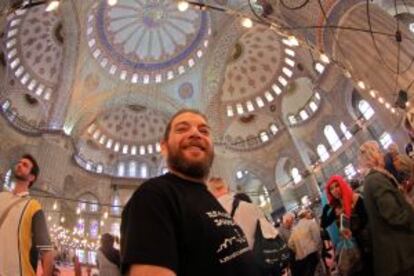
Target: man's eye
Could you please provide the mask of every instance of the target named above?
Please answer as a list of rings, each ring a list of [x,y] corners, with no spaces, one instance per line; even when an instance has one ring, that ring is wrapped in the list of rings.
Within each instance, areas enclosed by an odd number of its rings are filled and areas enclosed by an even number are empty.
[[[185,127],[180,127],[176,128],[176,131],[179,132],[183,132],[187,130],[187,128]]]
[[[199,130],[200,132],[206,135],[208,135],[210,133],[209,129],[205,128],[203,128]]]

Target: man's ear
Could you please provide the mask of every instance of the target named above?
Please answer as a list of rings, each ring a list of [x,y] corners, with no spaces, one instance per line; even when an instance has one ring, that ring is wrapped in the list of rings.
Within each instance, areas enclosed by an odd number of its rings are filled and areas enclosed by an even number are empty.
[[[167,142],[164,140],[163,139],[160,143],[161,149],[161,155],[165,158],[167,158],[168,153]]]
[[[30,182],[32,182],[36,179],[35,175],[31,174],[30,173],[27,180]]]

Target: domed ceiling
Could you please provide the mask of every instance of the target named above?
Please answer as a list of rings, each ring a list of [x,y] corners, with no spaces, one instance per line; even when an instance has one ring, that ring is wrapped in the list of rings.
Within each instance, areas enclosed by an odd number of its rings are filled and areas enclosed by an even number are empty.
[[[133,105],[116,108],[106,112],[98,117],[98,118],[93,124],[95,126],[93,131],[89,130],[93,134],[99,130],[100,135],[94,139],[100,140],[104,134],[106,140],[110,139],[121,142],[123,144],[146,144],[159,142],[164,132],[165,126],[167,122],[166,117],[160,113],[156,111],[148,109],[142,106]]]
[[[289,84],[286,94],[284,96],[282,103],[282,112],[284,116],[291,114],[295,114],[299,112],[310,100],[314,93],[312,80],[308,78],[298,78],[293,82]]]
[[[283,43],[281,38],[271,29],[260,26],[256,26],[241,36],[234,46],[228,62],[224,77],[224,81],[221,90],[221,100],[225,102],[237,102],[249,100],[255,102],[255,96],[264,96],[268,102],[273,101],[275,97],[281,93],[288,80],[292,77],[295,55],[294,49]]]
[[[157,154],[168,116],[176,109],[183,107],[193,107],[209,112],[217,138],[225,140],[225,146],[237,152],[257,149],[277,138],[281,131],[296,124],[286,121],[286,117],[291,117],[298,122],[312,118],[320,105],[313,99],[321,97],[312,90],[316,79],[314,66],[316,61],[308,50],[278,34],[273,29],[256,24],[251,29],[244,29],[237,18],[224,13],[214,13],[190,8],[184,12],[178,11],[176,2],[168,0],[119,0],[112,6],[106,1],[68,1],[74,6],[64,5],[57,11],[46,13],[44,5],[16,11],[7,18],[8,25],[4,35],[5,56],[7,60],[7,69],[20,84],[22,97],[12,101],[11,106],[16,102],[22,106],[27,102],[26,94],[47,100],[56,95],[49,104],[59,103],[53,109],[63,109],[61,118],[39,105],[35,109],[46,117],[45,124],[65,125],[65,120],[73,123],[78,146],[88,148],[80,152],[85,159],[100,162],[110,155],[133,159],[132,155]],[[73,58],[73,72],[60,77],[64,52],[67,59]],[[225,4],[229,7],[245,8],[240,1],[213,0],[212,4]],[[73,9],[75,25],[61,20],[69,9]],[[126,90],[134,98],[129,102],[123,94]],[[62,23],[67,31],[68,35],[65,42]],[[58,81],[68,79],[67,88]],[[70,82],[71,73],[76,81]],[[109,106],[117,108],[101,110]],[[210,15],[215,19],[211,23]]]
[[[257,148],[263,144],[271,140],[271,137],[274,137],[278,132],[281,127],[279,122],[274,118],[268,114],[260,113],[254,114],[247,114],[232,122],[226,130],[224,136],[227,148],[230,148],[234,150],[251,150]]]
[[[91,10],[87,18],[87,36],[88,44],[93,56],[109,74],[118,76],[122,80],[132,83],[142,84],[157,83],[172,79],[177,76],[182,74],[195,65],[197,60],[203,56],[203,51],[208,45],[208,37],[210,33],[208,14],[191,9],[184,12],[178,11],[176,2],[167,0],[119,0],[115,6],[109,6],[106,1],[98,1]]]
[[[28,10],[17,10],[10,18],[8,22],[8,27],[6,35],[6,55],[12,71],[21,84],[38,96],[42,96],[45,100],[49,100],[52,92],[57,85],[60,67],[62,62],[63,42],[62,25],[59,13],[46,13],[44,4]]]

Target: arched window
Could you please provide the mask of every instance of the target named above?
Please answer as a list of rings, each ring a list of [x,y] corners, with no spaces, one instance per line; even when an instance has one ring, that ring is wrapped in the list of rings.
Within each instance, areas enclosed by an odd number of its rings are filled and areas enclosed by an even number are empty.
[[[78,207],[82,212],[86,211],[94,213],[99,211],[98,199],[95,196],[89,193],[85,194],[83,194],[83,195],[79,197],[80,202],[78,203]]]
[[[268,141],[269,141],[269,137],[266,131],[264,131],[259,134],[260,140],[264,143]]]
[[[88,251],[88,263],[94,265],[96,265],[97,254],[96,251]]]
[[[310,109],[314,112],[316,111],[318,107],[317,106],[315,102],[313,101],[312,100],[309,104]]]
[[[347,140],[351,139],[352,138],[352,134],[349,132],[346,126],[342,121],[340,124],[340,128],[343,134]]]
[[[77,248],[75,249],[75,253],[79,260],[79,262],[84,263],[86,263],[85,250]]]
[[[326,145],[320,144],[317,147],[317,152],[321,161],[323,162],[327,160],[330,156],[325,146]]]
[[[278,128],[273,122],[270,126],[270,130],[273,135],[274,135],[278,132]]]
[[[92,200],[93,203],[89,204],[89,211],[92,212],[98,212],[99,208],[99,205],[97,204],[97,200],[95,199]]]
[[[300,111],[299,116],[300,114],[301,119],[304,120],[308,119],[309,117],[306,111],[305,110],[301,110],[303,111]]]
[[[83,218],[79,218],[77,224],[77,232],[79,236],[83,236],[85,232],[85,220]]]
[[[270,195],[269,197],[269,192],[265,185],[262,186],[263,194],[259,195],[259,206],[263,208],[264,207],[268,204],[271,204]]]
[[[315,64],[315,70],[321,74],[322,74],[325,69],[325,66],[322,64],[318,62],[316,63]]]
[[[330,145],[333,151],[335,151],[339,149],[342,145],[342,143],[339,138],[339,137],[334,129],[331,125],[327,125],[324,129],[324,134]]]
[[[118,164],[117,172],[118,176],[125,176],[125,164],[122,162]]]
[[[352,179],[357,173],[355,169],[355,168],[352,163],[351,163],[347,165],[344,169],[345,174],[348,179]]]
[[[391,136],[388,132],[384,132],[379,138],[379,140],[384,149],[387,149],[393,142],[393,140]]]
[[[102,173],[103,171],[103,164],[99,163],[96,167],[96,172],[98,173]]]
[[[89,232],[90,236],[94,239],[98,237],[99,231],[99,224],[98,220],[94,219],[90,221],[90,227]]]
[[[299,170],[295,167],[296,168],[292,168],[291,171],[291,176],[295,184],[300,182],[302,180],[302,176],[300,175]]]
[[[148,165],[144,163],[142,163],[140,167],[140,177],[143,178],[148,178]]]
[[[129,174],[127,174],[131,177],[136,177],[137,175],[137,166],[136,161],[130,161],[129,166]]]
[[[120,208],[121,203],[119,194],[117,190],[115,190],[112,200],[112,204],[111,211],[113,215],[117,215],[117,216],[121,214],[121,206]]]
[[[365,100],[360,100],[358,104],[358,108],[359,110],[362,114],[366,120],[369,120],[375,113],[370,104]]]

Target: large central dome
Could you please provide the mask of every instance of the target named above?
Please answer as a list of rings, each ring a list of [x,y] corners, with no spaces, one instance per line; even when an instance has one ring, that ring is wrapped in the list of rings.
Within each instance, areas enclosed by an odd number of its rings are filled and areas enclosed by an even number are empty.
[[[203,57],[203,50],[208,44],[207,37],[210,33],[207,13],[193,10],[182,12],[178,11],[177,6],[173,1],[160,0],[140,0],[136,1],[128,0],[121,0],[114,6],[110,6],[103,0],[93,8],[88,17],[87,28],[88,44],[94,57],[111,75],[118,75],[121,79],[136,83],[159,83],[173,78],[183,73],[189,68],[194,66],[197,59]]]

